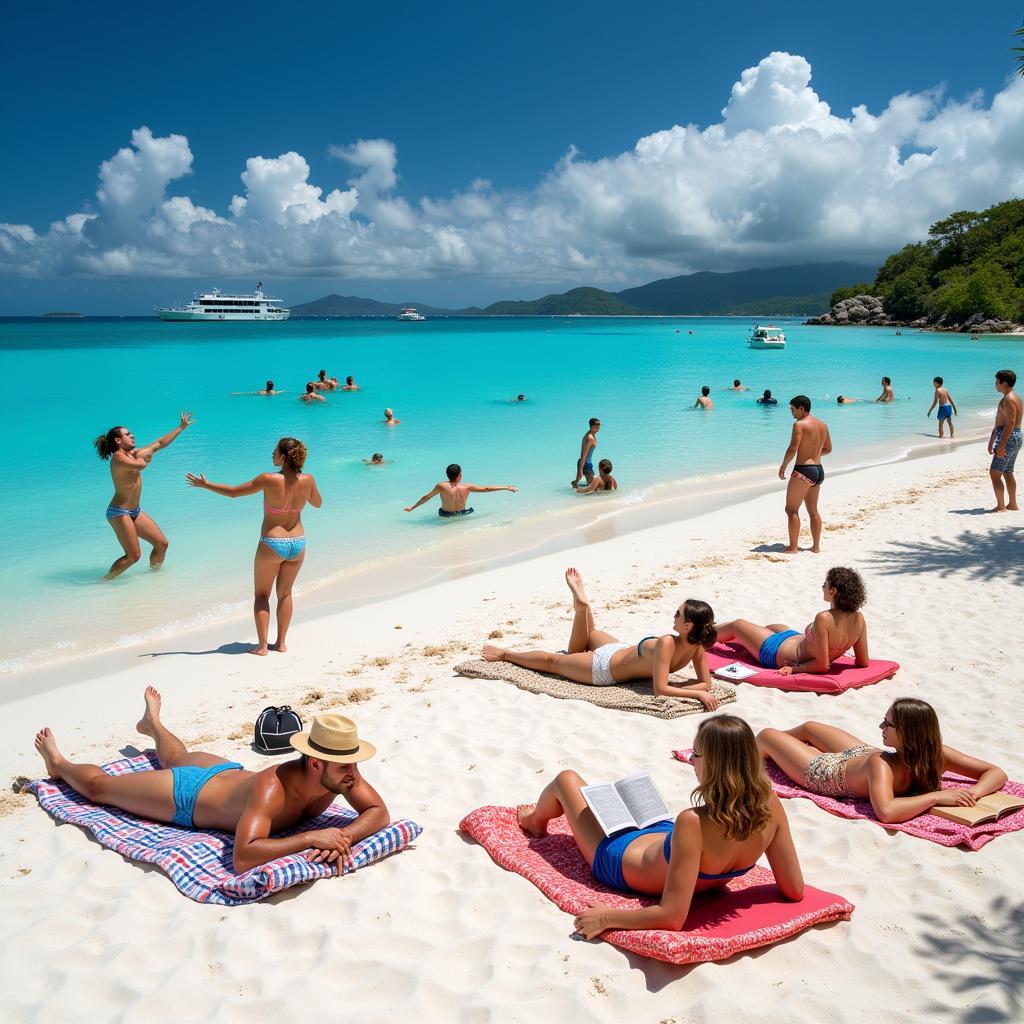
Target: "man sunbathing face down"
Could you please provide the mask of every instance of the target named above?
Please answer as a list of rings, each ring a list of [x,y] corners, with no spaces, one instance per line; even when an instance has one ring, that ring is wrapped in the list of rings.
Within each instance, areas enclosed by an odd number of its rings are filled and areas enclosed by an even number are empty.
[[[708,710],[716,710],[720,704],[712,691],[711,673],[704,653],[716,643],[713,609],[705,602],[690,598],[676,610],[672,624],[673,633],[646,636],[638,642],[621,642],[611,633],[596,628],[594,615],[580,572],[571,566],[564,575],[573,601],[574,618],[565,654],[542,651],[514,651],[486,643],[482,650],[482,659],[492,662],[503,661],[535,671],[551,673],[581,684],[603,686],[636,680],[651,680],[654,695],[698,699]],[[697,679],[678,683],[668,677],[690,665]]]
[[[121,809],[139,817],[189,828],[234,832],[234,871],[241,873],[276,858],[305,851],[310,861],[352,866],[351,847],[391,823],[389,812],[380,796],[362,775],[359,764],[375,755],[375,746],[359,739],[356,724],[344,715],[326,714],[315,717],[309,730],[291,736],[291,745],[303,756],[254,772],[214,754],[190,750],[161,721],[161,696],[154,687],[145,689],[145,710],[136,730],[153,739],[161,769],[115,777],[107,775],[98,765],[72,762],[61,753],[51,730],[45,727],[35,737],[35,747],[43,759],[50,778],[63,781],[88,801]],[[359,815],[342,828],[313,829],[286,836],[277,835],[325,812],[339,794]]]

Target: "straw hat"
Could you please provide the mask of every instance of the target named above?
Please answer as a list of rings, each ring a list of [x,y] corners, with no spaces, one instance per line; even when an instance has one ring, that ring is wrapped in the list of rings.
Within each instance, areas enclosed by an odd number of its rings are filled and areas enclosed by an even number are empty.
[[[289,737],[292,747],[304,754],[322,761],[341,763],[352,763],[366,760],[376,755],[376,747],[365,741],[360,741],[356,724],[351,718],[337,714],[322,714],[314,717],[309,730],[297,733]]]

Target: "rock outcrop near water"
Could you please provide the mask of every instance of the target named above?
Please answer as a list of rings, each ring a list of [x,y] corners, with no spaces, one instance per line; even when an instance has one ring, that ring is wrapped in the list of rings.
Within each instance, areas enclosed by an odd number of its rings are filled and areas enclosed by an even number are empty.
[[[989,318],[978,312],[961,321],[944,314],[933,317],[923,317],[910,321],[899,320],[885,313],[883,299],[865,293],[842,300],[834,305],[828,313],[805,321],[810,325],[835,326],[875,326],[912,327],[930,330],[943,330],[974,334],[1020,332],[1024,331],[1024,325],[1008,320]]]

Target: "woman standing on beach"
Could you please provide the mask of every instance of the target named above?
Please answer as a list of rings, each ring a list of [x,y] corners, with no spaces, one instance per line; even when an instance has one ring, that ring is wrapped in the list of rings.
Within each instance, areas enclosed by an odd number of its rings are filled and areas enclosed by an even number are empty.
[[[100,459],[109,460],[114,492],[105,514],[125,553],[113,562],[105,578],[109,580],[118,576],[141,558],[140,538],[151,544],[150,568],[160,569],[166,555],[168,540],[152,518],[141,511],[142,471],[148,466],[154,453],[172,443],[192,422],[191,413],[182,410],[179,426],[148,445],[137,447],[133,433],[123,426],[115,426],[95,439],[94,444]]]
[[[270,590],[276,586],[278,638],[272,648],[279,652],[286,651],[286,636],[293,614],[292,588],[303,562],[306,539],[301,521],[301,512],[307,501],[316,508],[322,507],[323,500],[313,476],[302,471],[308,453],[304,444],[295,438],[282,437],[273,451],[273,465],[280,467],[278,472],[261,474],[248,482],[235,486],[209,482],[204,475],[186,474],[189,485],[232,498],[262,493],[264,497],[264,513],[261,534],[254,560],[254,613],[258,643],[249,653],[264,656],[269,650]]]
[[[692,796],[693,807],[683,811],[674,819],[607,837],[580,791],[586,783],[575,771],[563,770],[546,786],[533,808],[521,807],[517,812],[520,827],[535,838],[545,836],[548,822],[565,814],[577,845],[597,881],[619,891],[659,897],[658,903],[635,910],[613,908],[599,903],[592,904],[575,918],[575,930],[589,940],[607,929],[682,929],[695,894],[724,886],[731,879],[746,875],[765,854],[783,898],[799,901],[803,896],[804,882],[785,811],[770,785],[753,733],[745,721],[733,715],[720,715],[702,722],[695,735],[692,763],[698,782]]]

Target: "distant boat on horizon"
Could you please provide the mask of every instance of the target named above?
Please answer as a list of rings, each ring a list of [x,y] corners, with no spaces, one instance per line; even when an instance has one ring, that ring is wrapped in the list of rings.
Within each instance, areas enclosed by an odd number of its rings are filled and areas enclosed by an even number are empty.
[[[755,325],[748,338],[748,346],[753,349],[776,350],[785,349],[786,345],[785,333],[780,329],[770,325],[763,327],[759,325]]]
[[[223,293],[217,288],[195,297],[186,305],[175,307],[155,307],[155,312],[161,320],[178,322],[269,321],[288,320],[291,310],[281,306],[282,300],[266,296],[262,289],[262,282],[258,282],[255,292],[248,294]]]
[[[401,321],[423,321],[427,319],[424,315],[420,314],[415,306],[404,306],[396,318]]]

